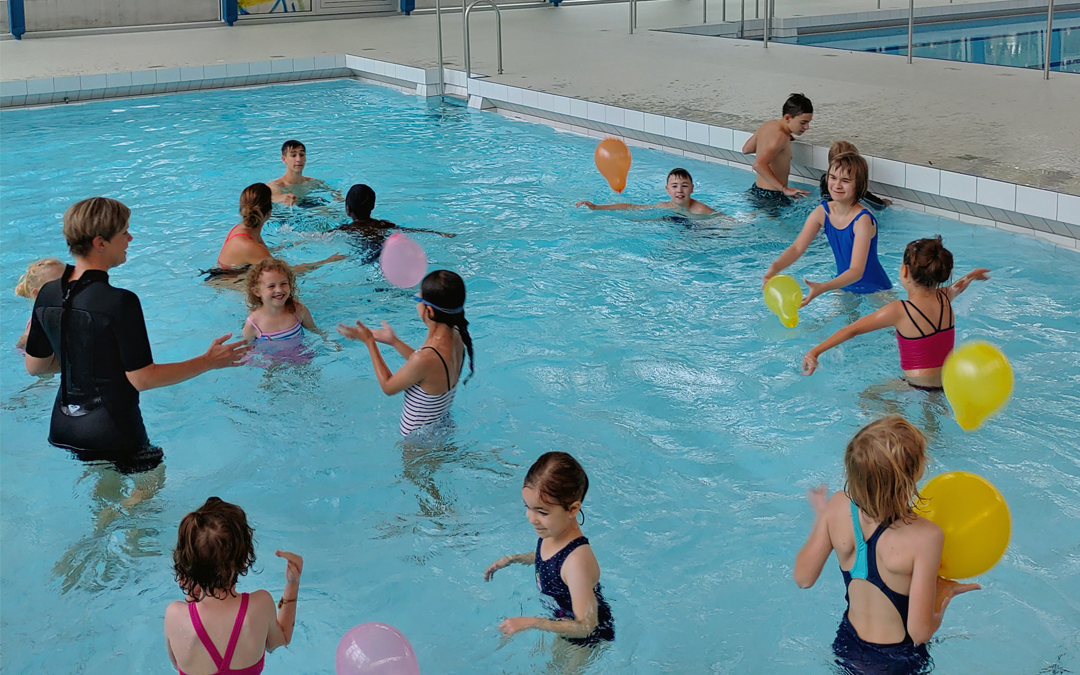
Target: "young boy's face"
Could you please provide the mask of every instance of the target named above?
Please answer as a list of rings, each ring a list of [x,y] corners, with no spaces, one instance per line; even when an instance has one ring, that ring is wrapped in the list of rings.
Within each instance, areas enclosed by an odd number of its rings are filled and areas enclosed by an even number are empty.
[[[306,151],[302,148],[289,148],[282,156],[282,161],[286,164],[287,168],[301,174],[306,163]]]
[[[807,131],[813,118],[813,113],[805,113],[794,117],[787,115],[784,116],[784,121],[793,136],[800,136]]]
[[[690,201],[692,192],[694,188],[693,183],[690,179],[684,177],[670,176],[667,181],[666,186],[666,191],[672,201],[681,206],[687,205]]]

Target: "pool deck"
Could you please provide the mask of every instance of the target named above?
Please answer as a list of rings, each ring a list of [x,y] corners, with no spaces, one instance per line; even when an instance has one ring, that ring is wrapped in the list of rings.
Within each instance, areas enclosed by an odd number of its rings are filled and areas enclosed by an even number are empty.
[[[671,33],[653,29],[701,23],[701,4],[686,0],[640,2],[638,30],[629,36],[627,4],[603,4],[523,9],[503,12],[505,74],[486,81],[749,132],[777,114],[788,93],[802,91],[816,103],[815,121],[802,140],[820,147],[840,138],[854,142],[864,154],[1048,190],[1067,195],[1080,196],[1080,144],[1076,132],[1076,111],[1080,109],[1080,75],[1054,74],[1045,82],[1040,71],[923,59],[907,64],[905,58],[774,43],[764,50],[760,42]],[[428,14],[174,30],[53,37],[0,42],[0,76],[6,81],[340,54],[349,54],[422,68],[436,67],[435,16]],[[487,13],[473,18],[473,70],[495,73],[493,19]],[[460,13],[443,19],[445,60],[448,67],[463,67]],[[1068,208],[1080,208],[1080,200],[1068,197]]]

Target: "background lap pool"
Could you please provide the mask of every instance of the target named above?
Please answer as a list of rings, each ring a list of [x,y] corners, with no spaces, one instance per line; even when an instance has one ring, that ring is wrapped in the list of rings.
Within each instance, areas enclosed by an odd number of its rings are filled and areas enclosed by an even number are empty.
[[[164,605],[178,596],[169,568],[179,518],[212,494],[243,504],[256,528],[260,559],[241,587],[281,590],[283,571],[272,550],[294,549],[306,559],[295,643],[268,658],[266,673],[329,673],[340,634],[360,621],[385,620],[411,637],[425,673],[537,673],[550,659],[538,633],[528,631],[502,647],[495,627],[503,616],[541,611],[531,570],[512,566],[485,585],[481,572],[495,558],[536,545],[519,503],[524,470],[541,451],[566,450],[581,458],[592,478],[585,530],[596,548],[619,637],[590,673],[825,673],[843,603],[842,580],[832,559],[814,590],[798,591],[789,575],[812,518],[803,491],[821,480],[838,487],[842,446],[856,428],[881,412],[901,411],[929,432],[935,472],[963,469],[989,477],[1009,499],[1015,524],[1012,545],[1002,564],[980,579],[986,590],[956,600],[932,649],[940,673],[1038,673],[1080,668],[1080,448],[1080,318],[1076,255],[1037,240],[894,209],[882,218],[880,249],[892,278],[906,241],[941,232],[963,272],[978,264],[994,268],[993,281],[974,286],[957,301],[960,339],[986,338],[1002,346],[1016,369],[1017,389],[1009,408],[980,432],[963,435],[940,398],[883,388],[898,372],[894,338],[884,332],[850,343],[824,357],[819,374],[805,379],[796,370],[805,349],[872,306],[840,295],[817,299],[796,329],[783,329],[760,302],[760,274],[799,229],[805,209],[782,221],[755,218],[743,199],[749,173],[637,149],[626,200],[657,200],[666,171],[680,164],[695,174],[698,197],[735,217],[687,227],[573,209],[576,199],[612,200],[591,162],[594,141],[348,81],[146,98],[2,113],[0,257],[4,290],[38,257],[64,254],[59,232],[61,212],[75,199],[98,193],[120,198],[133,207],[131,257],[112,277],[141,296],[158,362],[201,354],[211,337],[239,328],[245,314],[238,296],[204,286],[195,273],[213,262],[245,184],[280,176],[279,144],[293,136],[308,143],[308,171],[340,188],[366,181],[379,192],[377,215],[405,225],[455,232],[454,240],[417,234],[435,265],[453,268],[466,277],[478,375],[457,393],[453,441],[433,450],[400,446],[396,432],[401,400],[381,395],[362,346],[313,343],[319,354],[311,366],[280,370],[236,369],[143,395],[148,429],[167,454],[164,486],[151,501],[96,528],[98,515],[123,488],[110,474],[82,466],[44,441],[56,381],[33,382],[10,347],[1,361],[0,452],[4,673],[150,673],[170,670],[160,631]],[[408,292],[388,289],[378,272],[355,256],[302,277],[300,291],[321,327],[352,319],[387,320],[412,344],[423,339]],[[354,250],[345,235],[317,233],[326,223],[306,218],[268,229],[268,240],[298,242],[281,253],[294,263]],[[5,290],[0,305],[3,345],[14,344],[31,306]],[[833,267],[826,243],[818,240],[792,273],[824,280]]]

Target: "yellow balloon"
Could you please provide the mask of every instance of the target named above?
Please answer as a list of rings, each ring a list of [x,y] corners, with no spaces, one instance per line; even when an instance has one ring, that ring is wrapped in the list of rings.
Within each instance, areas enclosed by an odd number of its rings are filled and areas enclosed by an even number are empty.
[[[770,278],[765,285],[763,293],[766,305],[773,313],[777,315],[784,326],[790,328],[795,327],[799,322],[798,310],[803,298],[802,288],[791,276],[779,275]]]
[[[958,423],[966,431],[977,429],[987,419],[1005,406],[1012,392],[1014,377],[1009,362],[999,349],[989,343],[978,341],[971,341],[963,344],[953,350],[944,363],[942,373],[943,388]]]
[[[994,566],[1002,557],[1008,545],[1011,531],[1011,521],[1008,507],[1002,495],[990,482],[972,473],[956,471],[936,476],[920,491],[923,498],[918,507],[920,514],[938,525],[944,532],[944,542],[939,575],[948,579],[970,578],[984,573]]]

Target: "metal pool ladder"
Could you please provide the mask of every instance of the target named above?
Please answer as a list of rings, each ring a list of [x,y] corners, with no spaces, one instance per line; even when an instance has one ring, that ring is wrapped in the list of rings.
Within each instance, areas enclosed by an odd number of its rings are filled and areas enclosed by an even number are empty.
[[[471,79],[470,39],[469,26],[469,15],[478,4],[485,4],[491,7],[495,12],[497,40],[497,57],[498,75],[503,74],[503,56],[501,33],[501,16],[499,8],[493,0],[474,0],[463,10],[463,23],[464,55],[466,76],[466,80]]]

